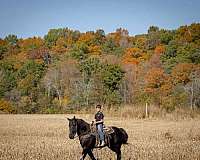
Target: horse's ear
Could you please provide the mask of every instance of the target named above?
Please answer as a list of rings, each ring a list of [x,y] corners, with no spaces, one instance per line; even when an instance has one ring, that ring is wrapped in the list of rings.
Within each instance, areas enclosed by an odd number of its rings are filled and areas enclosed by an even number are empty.
[[[72,119],[68,118],[66,119],[69,121]]]
[[[74,115],[73,119],[76,119]]]

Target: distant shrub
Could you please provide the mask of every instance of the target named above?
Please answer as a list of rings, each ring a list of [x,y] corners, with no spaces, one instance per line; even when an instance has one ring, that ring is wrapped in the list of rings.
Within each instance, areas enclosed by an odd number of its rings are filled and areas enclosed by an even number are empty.
[[[7,113],[14,113],[15,111],[11,104],[7,101],[3,99],[0,99],[0,111]]]
[[[49,114],[53,114],[60,113],[59,109],[55,108],[51,107],[53,108],[47,108],[44,112],[44,113]]]
[[[173,101],[171,97],[169,98],[170,97],[165,97],[162,104],[162,108],[165,109],[167,113],[173,112],[175,110],[176,106],[174,105],[176,105],[174,101]]]

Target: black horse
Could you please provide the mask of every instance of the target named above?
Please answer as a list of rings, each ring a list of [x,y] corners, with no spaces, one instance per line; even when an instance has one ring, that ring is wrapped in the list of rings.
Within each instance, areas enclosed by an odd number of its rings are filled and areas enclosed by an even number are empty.
[[[76,135],[79,137],[79,140],[82,147],[83,148],[81,160],[85,160],[84,159],[86,156],[88,154],[92,160],[96,160],[96,159],[93,154],[92,151],[95,147],[96,145],[96,136],[95,134],[91,132],[90,125],[88,123],[81,119],[76,119],[74,115],[74,118],[70,119],[68,117],[69,123],[69,137],[70,139],[74,139]],[[128,139],[128,135],[124,129],[122,128],[112,127],[112,128],[114,132],[112,133],[111,134],[109,140],[109,145],[106,146],[108,147],[117,154],[117,160],[121,160],[121,148],[122,144],[127,144]]]

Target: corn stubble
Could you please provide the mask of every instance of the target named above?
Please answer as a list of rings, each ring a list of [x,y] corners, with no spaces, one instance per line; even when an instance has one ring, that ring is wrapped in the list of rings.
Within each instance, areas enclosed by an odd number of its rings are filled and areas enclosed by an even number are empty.
[[[79,160],[81,153],[81,148],[78,139],[72,140],[68,139],[68,125],[65,117],[72,117],[72,115],[0,115],[0,160],[54,160]],[[129,135],[129,144],[122,146],[122,159],[125,160],[158,160],[181,159],[196,160],[200,159],[200,120],[196,119],[192,120],[166,121],[162,120],[138,120],[114,118],[108,118],[105,120],[107,125],[113,125],[125,128]],[[116,155],[107,148],[93,151],[96,157],[102,160],[114,160]],[[77,117],[83,118],[89,122],[93,117],[89,115],[77,115]]]

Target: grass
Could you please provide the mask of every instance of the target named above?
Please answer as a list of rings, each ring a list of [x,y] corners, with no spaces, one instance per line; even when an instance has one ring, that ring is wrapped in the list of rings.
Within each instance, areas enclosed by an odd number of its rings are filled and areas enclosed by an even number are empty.
[[[0,160],[27,160],[31,159],[38,160],[78,160],[81,155],[81,148],[78,139],[72,140],[68,139],[68,125],[66,117],[73,117],[73,115],[0,115]],[[105,121],[107,125],[112,125],[125,128],[129,135],[129,145],[122,146],[122,159],[127,160],[152,160],[179,159],[196,160],[200,159],[200,119],[178,120],[143,120],[124,119],[115,117],[106,117]],[[102,160],[106,160],[115,159],[115,154],[107,148],[100,150],[94,150],[95,156]],[[89,122],[93,119],[93,115],[76,115],[76,117],[82,118]]]

